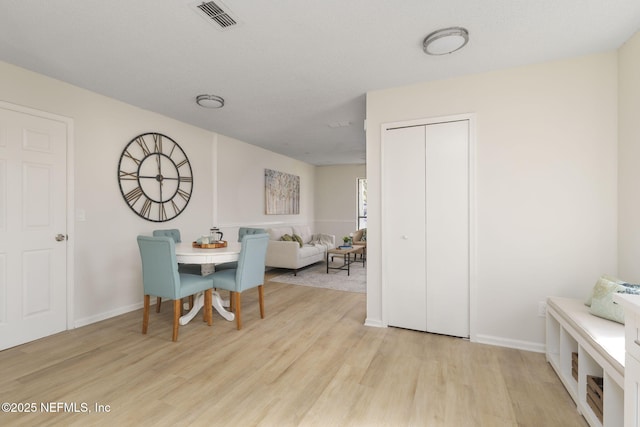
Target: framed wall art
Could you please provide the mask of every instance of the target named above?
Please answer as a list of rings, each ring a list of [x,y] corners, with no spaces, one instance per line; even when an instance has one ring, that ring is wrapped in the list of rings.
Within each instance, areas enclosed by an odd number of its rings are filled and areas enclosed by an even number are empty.
[[[265,213],[268,215],[276,215],[299,214],[300,206],[300,177],[298,176],[269,169],[265,169]]]

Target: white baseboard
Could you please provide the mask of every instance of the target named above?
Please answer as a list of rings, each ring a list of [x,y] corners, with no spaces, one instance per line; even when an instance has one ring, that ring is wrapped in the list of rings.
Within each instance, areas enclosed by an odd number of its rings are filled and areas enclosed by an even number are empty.
[[[76,328],[84,326],[104,320],[139,309],[143,307],[143,303],[142,302],[120,308],[111,311],[100,313],[96,315],[76,320],[74,323],[74,327]]]
[[[507,339],[504,338],[480,334],[475,336],[470,342],[491,345],[528,351],[540,353],[545,353],[546,348],[544,344],[519,340]],[[367,318],[364,323],[365,326],[382,328],[387,326],[383,324],[381,320],[375,319],[369,319]]]
[[[364,324],[365,326],[376,327],[386,327],[380,320],[374,319],[365,319],[365,323]]]
[[[541,353],[545,353],[545,345],[540,343],[509,339],[498,337],[486,335],[482,335],[478,334],[473,342],[510,348]]]

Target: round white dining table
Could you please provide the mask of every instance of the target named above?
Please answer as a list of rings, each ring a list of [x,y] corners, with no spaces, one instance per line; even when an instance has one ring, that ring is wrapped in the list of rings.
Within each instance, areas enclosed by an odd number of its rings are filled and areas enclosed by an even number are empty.
[[[228,247],[211,249],[194,248],[191,242],[182,242],[175,245],[176,258],[178,263],[195,264],[216,264],[237,261],[240,253],[240,243],[228,243]],[[223,317],[230,322],[235,318],[234,313],[228,311],[224,308],[229,306],[229,301],[222,299],[218,292],[213,290],[213,308]],[[192,309],[187,313],[181,317],[179,321],[180,325],[185,325],[195,317],[198,312],[204,305],[204,293],[199,293],[194,299],[194,304]]]

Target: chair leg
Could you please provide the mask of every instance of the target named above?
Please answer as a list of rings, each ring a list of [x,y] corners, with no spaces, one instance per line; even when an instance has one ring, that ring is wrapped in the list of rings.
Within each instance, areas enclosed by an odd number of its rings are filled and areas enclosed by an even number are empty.
[[[188,298],[189,308],[189,310],[193,309],[194,303],[194,295],[190,295]]]
[[[172,341],[177,341],[178,337],[179,320],[182,307],[182,302],[180,298],[178,298],[174,301],[173,326],[173,332]]]
[[[157,297],[156,300],[156,313],[159,313],[161,308],[161,303],[162,299],[161,297]]]
[[[237,323],[237,330],[239,330],[242,328],[241,313],[241,292],[233,292],[233,294],[235,301],[235,315]]]
[[[234,291],[230,291],[229,294],[229,301],[230,299],[229,309],[231,312],[235,312]]]
[[[144,303],[143,316],[142,333],[145,334],[147,333],[149,320],[150,297],[150,296],[151,295],[144,295]]]
[[[213,321],[212,306],[212,289],[207,289],[204,294],[204,321],[210,326],[211,326]]]
[[[264,292],[263,285],[259,285],[258,287],[259,299],[259,303],[261,319],[265,317],[264,306]]]

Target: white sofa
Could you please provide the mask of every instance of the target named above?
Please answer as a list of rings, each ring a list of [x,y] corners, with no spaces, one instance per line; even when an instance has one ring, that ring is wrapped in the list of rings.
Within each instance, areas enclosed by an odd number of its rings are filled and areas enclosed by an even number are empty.
[[[269,236],[269,240],[266,258],[266,266],[279,268],[294,269],[294,276],[299,269],[326,259],[326,250],[335,247],[335,236],[326,234],[313,234],[310,226],[306,225],[295,225],[289,226],[276,227],[267,229]],[[287,234],[291,236],[295,235],[300,236],[303,243],[302,248],[298,241],[285,241],[281,240],[283,236]]]

